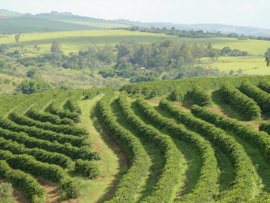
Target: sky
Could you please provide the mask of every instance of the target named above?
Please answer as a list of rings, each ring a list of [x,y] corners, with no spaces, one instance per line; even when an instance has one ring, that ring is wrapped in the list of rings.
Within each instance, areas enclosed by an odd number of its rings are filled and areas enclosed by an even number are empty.
[[[270,0],[45,0],[0,0],[0,9],[4,9],[17,12],[24,13],[38,14],[39,13],[50,13],[51,11],[66,12],[70,12],[76,15],[85,16],[110,20],[123,19],[144,22],[168,22],[180,24],[225,24],[229,25],[258,27],[263,28],[270,29]]]

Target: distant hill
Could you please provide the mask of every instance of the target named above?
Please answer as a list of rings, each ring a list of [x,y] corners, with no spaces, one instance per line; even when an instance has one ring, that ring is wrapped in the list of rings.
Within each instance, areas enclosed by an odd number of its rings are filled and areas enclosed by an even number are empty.
[[[207,31],[212,32],[216,32],[220,31],[220,32],[225,34],[232,33],[248,35],[255,36],[257,37],[260,36],[270,37],[270,30],[268,29],[251,27],[237,26],[218,24],[175,24],[171,23],[161,22],[144,23],[137,21],[132,21],[121,19],[120,20],[116,20],[116,22],[132,26],[137,26],[151,28],[152,26],[154,27],[161,28],[165,27],[168,29],[174,27],[179,30],[190,30],[192,29],[196,31],[199,30]]]
[[[7,11],[9,10],[0,9],[0,16],[3,17],[16,17],[24,15],[22,14],[17,12]]]
[[[171,29],[172,26],[179,30],[200,30],[212,32],[217,32],[219,31],[226,34],[233,33],[256,36],[256,37],[261,36],[270,37],[270,30],[261,28],[238,26],[227,25],[219,24],[175,24],[167,22],[154,22],[144,23],[137,21],[131,21],[123,19],[115,20],[107,20],[95,18],[80,16],[67,12],[61,13],[54,11],[50,13],[44,13],[38,14],[34,16],[30,14],[23,14],[6,10],[0,9],[0,29],[2,33],[10,33],[12,34],[22,32],[20,33],[33,32],[45,32],[44,28],[48,27],[50,31],[66,31],[83,30],[104,29],[118,27],[138,26],[147,28],[154,27]]]
[[[23,33],[42,32],[46,32],[67,31],[88,30],[98,30],[103,28],[93,26],[76,24],[64,22],[57,21],[48,19],[44,19],[36,17],[26,17],[22,16],[22,17],[11,18],[1,19],[0,22],[0,29],[2,33],[0,33],[1,34],[5,33],[6,34],[10,33],[11,34]]]

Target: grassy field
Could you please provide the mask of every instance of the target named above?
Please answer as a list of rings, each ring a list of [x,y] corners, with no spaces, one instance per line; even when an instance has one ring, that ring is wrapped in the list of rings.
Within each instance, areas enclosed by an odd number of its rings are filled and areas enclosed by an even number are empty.
[[[248,56],[246,57],[219,57],[217,61],[213,61],[209,58],[205,58],[201,59],[201,62],[198,62],[197,65],[202,66],[213,68],[217,68],[222,71],[229,72],[230,70],[234,70],[236,74],[236,70],[242,69],[244,74],[254,75],[263,75],[270,74],[270,67],[266,66],[265,58],[263,57],[258,57]],[[255,67],[259,67],[257,68],[255,70]]]
[[[69,20],[60,20],[58,21],[64,22],[76,24],[82,25],[86,25],[95,27],[106,28],[122,27],[131,27],[128,25],[113,23],[97,22],[89,22],[77,21],[73,20],[75,21]]]
[[[22,34],[19,43],[17,43],[17,47],[23,47],[27,49],[33,50],[34,45],[41,47],[41,52],[49,52],[51,45],[53,41],[57,41],[62,44],[62,50],[67,54],[71,52],[77,52],[82,49],[86,50],[89,47],[93,46],[91,42],[82,35],[83,32],[87,37],[89,37],[101,48],[108,44],[114,45],[118,43],[123,39],[132,40],[136,40],[140,43],[151,43],[157,41],[162,41],[167,39],[171,39],[181,41],[187,41],[191,43],[198,42],[196,43],[205,44],[211,42],[215,48],[219,48],[220,49],[226,46],[229,46],[233,49],[239,49],[243,51],[248,51],[248,53],[255,55],[263,55],[270,46],[270,41],[248,40],[241,40],[225,38],[210,38],[212,39],[204,38],[179,38],[179,37],[162,34],[158,34],[139,32],[135,32],[120,30],[89,30],[87,31],[75,31],[44,33],[34,33]],[[15,39],[15,35],[8,35],[5,37],[0,38],[0,44],[16,44]]]

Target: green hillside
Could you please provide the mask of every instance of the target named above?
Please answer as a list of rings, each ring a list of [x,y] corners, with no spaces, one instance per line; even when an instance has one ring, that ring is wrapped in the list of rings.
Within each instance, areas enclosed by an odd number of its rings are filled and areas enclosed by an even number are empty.
[[[7,11],[9,10],[0,9],[0,17],[18,17],[24,15],[22,14],[17,12]]]
[[[269,119],[270,107],[270,83],[269,76],[243,77],[197,78],[158,82],[151,82],[125,85],[118,91],[114,91],[111,87],[47,92],[22,95],[0,96],[0,184],[4,181],[12,184],[15,190],[13,194],[19,203],[31,202],[35,203],[54,202],[76,202],[80,203],[95,202],[127,203],[148,202],[184,203],[189,202],[236,202],[240,200],[249,203],[256,202],[267,203],[270,197],[270,185],[269,181],[270,169],[268,152],[270,145],[270,124]]]
[[[1,34],[5,33],[6,34],[10,33],[13,34],[23,33],[44,32],[50,32],[65,31],[86,30],[97,30],[101,29],[100,27],[96,27],[87,25],[83,25],[71,23],[63,22],[47,19],[43,19],[35,17],[19,17],[17,18],[11,18],[1,19],[0,22],[0,29],[2,33]],[[46,31],[45,28],[49,28]]]
[[[228,46],[234,49],[239,49],[253,55],[263,55],[270,46],[270,41],[252,40],[239,40],[231,38],[179,38],[179,37],[162,34],[149,33],[139,32],[135,32],[120,30],[95,30],[91,31],[77,31],[45,33],[35,33],[23,34],[20,39],[18,46],[24,46],[27,48],[31,48],[36,44],[41,47],[41,52],[43,52],[50,49],[51,44],[53,41],[57,41],[62,44],[62,50],[66,53],[73,52],[77,52],[81,49],[88,49],[88,47],[93,46],[91,42],[85,38],[82,34],[83,33],[88,37],[90,37],[98,46],[102,47],[108,44],[114,45],[125,39],[130,40],[136,40],[140,43],[151,43],[157,41],[162,41],[167,39],[171,39],[181,41],[186,41],[192,43],[196,42],[200,44],[212,43],[214,47],[221,49],[226,46]],[[16,44],[14,37],[14,35],[9,35],[0,39],[0,44]],[[62,22],[63,26],[70,25],[70,24],[76,27],[77,25]],[[39,29],[44,31],[44,26],[41,25]],[[50,20],[41,19],[48,23],[52,21]],[[4,19],[7,20],[11,20],[16,21],[15,17],[14,19]],[[36,19],[30,19],[34,23]],[[86,28],[87,26],[82,25],[78,25]]]

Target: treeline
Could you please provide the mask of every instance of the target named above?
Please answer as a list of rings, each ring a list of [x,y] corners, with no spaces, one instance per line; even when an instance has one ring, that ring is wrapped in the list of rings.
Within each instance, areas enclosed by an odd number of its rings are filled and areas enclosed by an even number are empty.
[[[236,38],[240,40],[246,40],[250,39],[261,40],[266,40],[270,41],[270,37],[266,37],[258,36],[260,37],[241,35],[234,33],[224,34],[219,31],[217,32],[211,32],[207,31],[199,30],[196,31],[192,29],[187,31],[188,30],[178,30],[173,27],[170,29],[165,28],[167,27],[161,28],[157,28],[152,26],[151,28],[140,27],[138,26],[134,26],[132,27],[127,27],[123,28],[123,27],[116,28],[112,28],[110,29],[117,30],[123,30],[136,31],[152,33],[164,33],[167,35],[172,35],[180,37],[193,38]]]
[[[78,70],[90,70],[90,75],[99,74],[103,76],[103,78],[126,78],[133,83],[143,81],[148,81],[167,80],[184,78],[197,77],[229,76],[229,74],[218,70],[217,68],[198,66],[194,66],[197,62],[206,57],[213,61],[222,56],[245,56],[249,54],[245,51],[241,51],[236,49],[233,50],[229,47],[224,47],[222,50],[214,48],[212,43],[204,44],[181,42],[170,39],[159,42],[154,42],[151,44],[140,44],[135,40],[123,40],[114,47],[107,44],[102,50],[98,52],[90,48],[87,50],[82,50],[77,53],[72,52],[65,56],[61,50],[61,46],[58,42],[54,42],[52,45],[51,53],[42,54],[37,57],[18,57],[17,62],[27,67],[30,66],[35,66],[38,68],[42,68],[46,63],[56,67],[61,67],[65,69]],[[31,83],[25,81],[29,85],[24,84],[27,88],[18,87],[19,90],[23,92],[31,92]],[[37,80],[39,75],[32,71],[27,76]],[[47,85],[44,89],[48,89]]]

